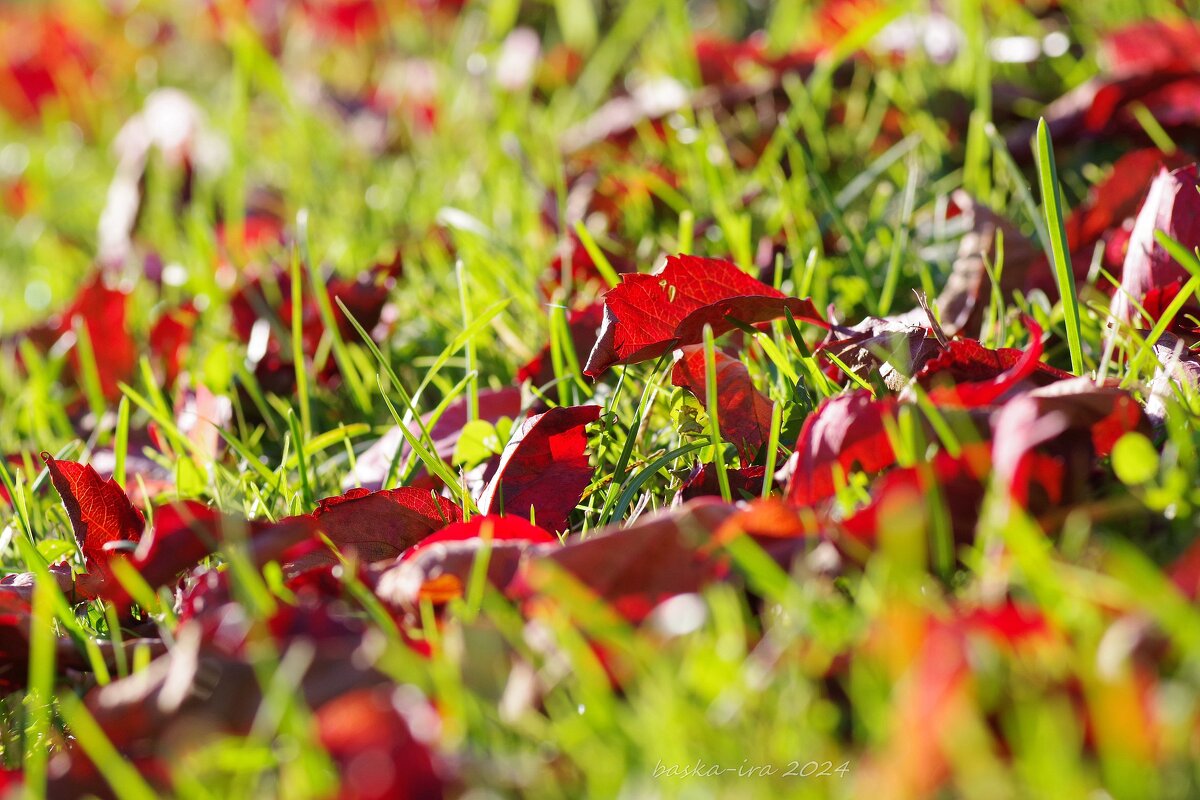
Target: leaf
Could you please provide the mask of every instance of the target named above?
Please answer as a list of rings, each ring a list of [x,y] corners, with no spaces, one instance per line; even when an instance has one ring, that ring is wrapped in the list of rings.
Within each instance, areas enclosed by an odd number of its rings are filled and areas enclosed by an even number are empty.
[[[915,323],[916,314],[909,313],[896,318],[869,317],[851,327],[837,326],[831,327],[829,336],[815,351],[834,355],[859,377],[869,382],[873,373],[877,373],[886,386],[893,391],[899,392],[917,372],[932,358],[943,350],[930,329]]]
[[[783,317],[788,309],[796,319],[828,327],[808,299],[791,298],[747,275],[731,262],[685,255],[669,256],[662,271],[655,274],[633,274],[622,276],[622,283],[604,295],[604,318],[600,333],[584,369],[584,375],[595,378],[614,365],[635,363],[655,358],[678,347],[700,344],[704,325],[711,325],[715,337],[735,328],[730,318],[748,325]]]
[[[1075,376],[1040,362],[1043,350],[1041,327],[1031,318],[1025,319],[1030,332],[1030,344],[1024,352],[1013,348],[988,349],[973,340],[951,340],[941,354],[927,361],[916,376],[918,383],[929,389],[929,397],[937,405],[976,407],[995,403],[1026,385],[1042,386]]]
[[[532,547],[558,545],[558,537],[518,517],[485,515],[451,525],[435,533],[405,552],[397,563],[381,573],[375,583],[375,592],[390,607],[413,611],[422,599],[440,605],[463,596],[471,574],[484,546],[485,536],[492,542],[487,557],[487,580],[499,591],[506,592],[526,551]]]
[[[1113,299],[1112,312],[1118,319],[1143,327],[1146,323],[1137,312],[1133,301],[1143,305],[1153,321],[1157,320],[1191,274],[1170,255],[1155,239],[1155,231],[1162,231],[1190,251],[1200,244],[1200,174],[1194,164],[1172,171],[1162,168],[1154,179],[1135,221],[1122,270],[1121,287]],[[1193,297],[1180,313],[1197,313],[1197,305]]]
[[[594,470],[588,459],[586,426],[597,421],[601,411],[598,405],[555,408],[527,419],[515,433],[504,450],[496,472],[478,500],[480,508],[490,514],[513,514],[529,518],[536,512],[536,523],[547,530],[560,531],[568,528],[568,518],[582,497],[584,491],[591,482]]]
[[[1118,274],[1125,258],[1134,219],[1145,197],[1149,185],[1162,166],[1177,168],[1196,160],[1179,150],[1170,155],[1152,147],[1127,152],[1114,162],[1110,173],[1101,181],[1092,187],[1084,201],[1074,209],[1064,223],[1077,281],[1083,281],[1098,243],[1105,242],[1103,265],[1114,274]],[[1048,284],[1039,288],[1048,289]]]
[[[884,423],[885,418],[894,417],[898,408],[896,401],[890,398],[875,400],[868,391],[859,389],[829,398],[805,420],[792,459],[792,472],[787,491],[788,501],[806,507],[834,495],[836,487],[835,476],[839,470],[846,475],[856,466],[869,473],[881,471],[895,463],[895,456]]]
[[[112,400],[121,397],[119,384],[130,380],[136,367],[137,349],[128,329],[127,318],[128,293],[106,286],[102,273],[97,272],[78,292],[71,304],[47,323],[27,330],[23,333],[41,349],[47,351],[65,337],[74,342],[76,323],[83,325],[91,342],[100,391],[106,399]],[[77,344],[70,349],[69,362],[74,379],[82,385],[84,368],[80,361],[80,351]]]
[[[52,481],[62,500],[89,571],[95,571],[100,579],[111,578],[106,565],[123,543],[136,543],[140,538],[145,525],[144,517],[130,502],[122,488],[112,479],[105,480],[89,465],[55,459],[44,451],[41,456],[47,465]],[[81,587],[87,594],[90,590],[82,583]]]
[[[431,721],[436,721],[436,711],[426,703],[415,704],[412,696],[404,696],[402,709],[398,694],[390,686],[368,689],[360,689],[335,697],[316,710],[315,721],[319,743],[333,760],[341,777],[340,796],[350,798],[425,798],[439,800],[444,796],[443,782],[429,749]],[[414,728],[422,732],[422,739],[414,735]],[[370,764],[370,769],[362,769],[361,764]]]
[[[173,734],[192,738],[209,733],[247,733],[262,705],[262,691],[253,663],[223,652],[204,640],[199,623],[191,622],[179,627],[174,648],[137,673],[92,690],[85,697],[86,705],[112,744],[123,752],[130,748],[147,753],[169,745]],[[313,656],[295,691],[312,708],[353,689],[383,684],[387,680],[379,673],[356,662],[352,655],[359,641],[322,641],[320,647],[308,646]]]
[[[231,541],[248,541],[251,560],[258,566],[280,559],[287,551],[312,537],[315,531],[314,519],[310,516],[288,517],[277,522],[239,519],[195,501],[178,501],[154,507],[154,524],[141,538],[132,554],[112,554],[112,558],[126,558],[132,567],[151,589],[172,585],[181,573],[193,567]],[[112,602],[123,612],[134,602],[119,582],[107,571],[79,577],[81,590]]]
[[[715,468],[712,463],[697,463],[680,488],[678,498],[683,501],[706,496],[720,496],[721,492]],[[765,468],[761,466],[749,466],[738,469],[727,469],[727,475],[732,499],[736,501],[748,497],[757,497],[761,495],[765,478]]]
[[[977,201],[964,191],[956,191],[951,198],[960,211],[966,228],[949,276],[936,301],[940,323],[948,335],[979,336],[993,287],[985,265],[985,258],[995,269],[997,240],[1002,236],[1004,245],[1003,271],[1000,277],[1000,292],[1005,297],[1032,282],[1053,285],[1053,275],[1042,251],[1011,222]],[[899,320],[924,325],[924,319],[918,310],[908,315],[902,315]]]
[[[451,464],[457,467],[462,466],[469,470],[492,457],[501,453],[511,431],[511,419],[506,426],[502,418],[501,425],[505,430],[501,431],[498,426],[486,420],[477,419],[468,422],[464,425],[454,451]]]
[[[565,571],[593,594],[631,621],[642,621],[659,602],[679,594],[697,592],[710,583],[724,576],[727,571],[722,562],[702,552],[721,523],[734,513],[734,507],[714,499],[702,498],[670,510],[664,510],[641,518],[628,528],[598,532],[582,542],[574,542],[558,550],[539,552],[527,558],[514,584],[513,593],[527,599],[534,598],[553,581],[557,570]]]
[[[317,530],[323,533],[348,556],[352,552],[363,563],[392,559],[434,532],[461,520],[461,510],[448,499],[437,497],[427,490],[409,487],[371,492],[365,489],[352,490],[341,496],[321,500],[318,509],[310,515]],[[285,570],[292,574],[326,563],[336,563],[336,557],[320,542],[313,541],[285,555]]]
[[[596,339],[604,317],[604,307],[602,302],[596,302],[582,308],[572,311],[568,314],[567,323],[578,363],[584,363]],[[528,380],[536,387],[543,387],[555,379],[554,369],[551,357],[551,347],[548,343],[526,364],[517,373],[518,382]]]
[[[723,439],[734,444],[742,458],[745,465],[755,459],[763,445],[769,438],[773,404],[765,395],[757,390],[745,365],[738,359],[717,350],[715,354],[715,377],[717,388],[717,411],[719,428]],[[707,389],[704,346],[691,346],[681,351],[672,374],[672,385],[684,387],[704,404]]]
[[[1114,386],[1097,386],[1090,378],[1074,378],[1028,392],[1010,401],[995,411],[991,420],[993,466],[997,474],[1018,502],[1028,504],[1030,486],[1047,481],[1039,451],[1060,461],[1063,469],[1063,500],[1070,500],[1087,494],[1087,477],[1094,468],[1095,459],[1107,457],[1119,439],[1128,432],[1150,433],[1150,424],[1137,401],[1127,392]]]

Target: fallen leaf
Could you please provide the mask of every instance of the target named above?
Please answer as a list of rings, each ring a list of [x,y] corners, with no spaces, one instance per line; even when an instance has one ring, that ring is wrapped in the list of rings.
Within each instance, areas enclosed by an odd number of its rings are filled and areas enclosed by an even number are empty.
[[[513,435],[500,458],[498,468],[479,499],[479,507],[488,514],[512,514],[534,519],[539,526],[552,531],[566,530],[568,519],[592,479],[594,470],[588,459],[586,426],[597,421],[602,411],[598,405],[555,408],[527,419]]]
[[[802,506],[812,505],[835,494],[837,474],[847,475],[855,466],[869,473],[879,472],[895,463],[895,457],[884,423],[885,418],[894,418],[898,409],[897,401],[890,398],[875,400],[869,391],[858,389],[827,399],[805,420],[793,456],[792,472],[787,491],[788,502]]]
[[[723,439],[734,444],[745,465],[753,462],[769,437],[773,405],[769,398],[756,388],[746,367],[740,360],[717,350],[714,357],[718,425]],[[705,352],[702,346],[682,348],[672,374],[672,384],[686,388],[704,405],[707,395]]]
[[[622,283],[604,295],[604,321],[583,373],[594,379],[614,365],[635,363],[655,358],[676,348],[701,343],[704,325],[711,325],[715,337],[735,328],[730,318],[747,325],[784,317],[788,309],[796,319],[827,326],[808,299],[791,298],[751,277],[729,261],[684,255],[669,256],[662,271],[655,274],[633,274],[622,276]]]

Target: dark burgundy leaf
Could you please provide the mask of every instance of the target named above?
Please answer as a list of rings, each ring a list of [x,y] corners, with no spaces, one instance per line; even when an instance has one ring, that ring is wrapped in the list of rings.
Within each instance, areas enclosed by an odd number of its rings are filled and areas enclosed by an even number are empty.
[[[875,372],[890,390],[899,392],[928,361],[943,350],[931,329],[906,320],[915,320],[917,314],[906,314],[894,319],[870,317],[851,327],[837,326],[831,328],[828,339],[818,347],[818,352],[835,356],[859,377],[869,381]]]
[[[613,365],[635,363],[655,358],[675,348],[701,343],[704,325],[710,325],[717,336],[734,329],[733,319],[749,325],[785,316],[785,308],[797,319],[827,326],[808,299],[791,298],[749,276],[731,262],[685,255],[668,256],[664,269],[656,274],[634,274],[622,276],[622,283],[604,295],[605,316],[599,336],[583,372],[594,379]]]
[[[185,735],[189,741],[209,733],[248,733],[262,700],[262,689],[253,663],[227,655],[202,642],[200,626],[195,622],[182,625],[170,652],[152,661],[149,666],[131,676],[94,689],[85,698],[88,708],[112,743],[123,753],[138,752],[147,753],[170,743],[173,736]],[[298,692],[310,707],[318,707],[331,699],[354,689],[385,684],[385,677],[351,656],[360,643],[356,639],[323,641],[318,648],[311,643],[312,660],[299,683]]]
[[[480,508],[486,513],[512,514],[535,519],[536,523],[547,530],[560,531],[568,528],[568,517],[575,508],[592,479],[594,469],[588,459],[586,426],[597,421],[601,411],[598,405],[556,408],[527,419],[513,435],[502,455],[495,474],[479,499]]]
[[[769,437],[773,403],[755,387],[747,368],[741,361],[722,352],[715,351],[715,379],[717,390],[717,412],[719,428],[723,439],[734,444],[745,464],[753,461]],[[705,355],[703,346],[683,347],[672,374],[672,384],[686,388],[704,405],[707,395]]]
[[[948,279],[937,300],[940,325],[948,335],[978,336],[988,307],[993,284],[985,266],[985,259],[995,268],[997,262],[996,245],[998,234],[1003,234],[1004,260],[1000,283],[1001,293],[1006,297],[1014,291],[1039,280],[1039,276],[1052,277],[1041,250],[1010,222],[962,191],[953,193],[953,201],[960,210],[966,229]],[[928,324],[922,313],[918,310],[898,318],[905,322],[921,325]]]
[[[351,551],[364,563],[386,560],[397,556],[432,533],[461,520],[461,509],[447,499],[435,496],[428,490],[409,487],[374,492],[364,489],[356,489],[338,497],[324,499],[312,516],[317,530],[325,534],[342,552]],[[289,573],[299,572],[324,563],[336,563],[336,557],[320,541],[312,541],[312,547],[302,546],[305,552],[287,553],[285,567]]]
[[[685,501],[704,496],[721,496],[720,487],[715,466],[711,463],[697,463],[681,487],[678,496],[678,500]],[[738,469],[727,469],[727,477],[731,492],[731,499],[736,501],[748,497],[757,497],[761,495],[765,478],[765,468],[761,466],[750,466]]]

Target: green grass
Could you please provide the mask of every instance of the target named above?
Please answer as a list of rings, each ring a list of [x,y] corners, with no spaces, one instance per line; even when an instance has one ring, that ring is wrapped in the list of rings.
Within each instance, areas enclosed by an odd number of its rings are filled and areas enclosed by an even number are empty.
[[[55,679],[54,637],[69,636],[96,662],[98,642],[129,638],[96,602],[72,609],[45,572],[47,552],[65,552],[82,568],[67,519],[35,455],[43,449],[83,460],[111,448],[119,481],[133,493],[150,422],[169,446],[152,454],[183,496],[254,518],[280,519],[337,493],[358,456],[384,431],[466,397],[475,419],[481,391],[509,386],[518,368],[549,342],[557,381],[542,397],[551,404],[601,403],[603,416],[591,438],[595,478],[572,522],[584,536],[670,506],[697,457],[715,460],[722,495],[729,499],[728,470],[746,465],[721,441],[713,391],[699,402],[670,383],[670,359],[623,367],[598,385],[583,380],[562,311],[595,299],[618,278],[601,248],[617,242],[644,272],[666,251],[729,257],[749,269],[761,236],[782,243],[771,281],[848,321],[910,309],[914,288],[935,297],[950,273],[956,238],[947,232],[949,192],[965,186],[1049,251],[1059,293],[1004,298],[988,310],[997,345],[1025,346],[1022,312],[1047,324],[1047,362],[1079,374],[1099,362],[1144,400],[1157,363],[1148,348],[1163,331],[1108,333],[1098,286],[1074,283],[1062,217],[1089,187],[1083,163],[1110,163],[1103,151],[1057,158],[1044,125],[1037,131],[1037,168],[1021,168],[1002,147],[989,87],[1002,80],[1047,101],[1096,73],[1094,32],[1155,13],[1179,16],[1173,4],[1063,2],[1064,29],[1086,46],[1045,64],[990,64],[981,46],[988,38],[1048,31],[1022,4],[998,0],[946,4],[971,34],[953,69],[920,56],[868,65],[845,57],[893,17],[929,3],[900,3],[860,22],[810,80],[789,79],[770,131],[756,113],[684,112],[668,119],[665,139],[644,122],[634,133],[633,158],[602,152],[596,174],[641,183],[612,221],[567,219],[568,179],[582,167],[558,145],[567,131],[640,76],[669,76],[692,88],[698,73],[687,42],[694,24],[737,38],[765,24],[770,43],[787,43],[814,30],[801,5],[712,2],[694,19],[683,2],[470,3],[460,19],[398,19],[372,47],[339,48],[293,40],[277,59],[249,26],[215,39],[187,4],[142,0],[129,20],[104,20],[93,2],[67,3],[114,52],[106,89],[82,121],[51,107],[38,127],[0,117],[0,189],[17,163],[36,200],[25,216],[0,215],[0,325],[16,332],[66,304],[92,267],[115,134],[157,85],[185,88],[229,147],[224,171],[197,175],[191,204],[176,207],[180,174],[155,155],[149,165],[129,327],[142,340],[161,310],[192,296],[204,298],[186,368],[192,379],[235,402],[221,458],[209,458],[176,424],[173,394],[146,363],[116,402],[103,399],[94,362],[106,341],[79,335],[80,384],[67,379],[69,351],[0,348],[0,452],[35,456],[0,469],[13,503],[0,509],[0,560],[6,572],[37,572],[28,689],[0,705],[0,759],[39,797],[51,761],[73,734],[120,798],[153,795],[79,702],[85,683]],[[947,541],[945,498],[933,493],[889,514],[888,535],[861,565],[845,559],[835,576],[814,545],[787,572],[745,537],[724,548],[735,577],[675,606],[671,623],[632,627],[559,575],[548,614],[532,624],[483,581],[485,561],[439,627],[426,607],[404,631],[349,568],[342,571],[355,616],[368,621],[375,667],[434,702],[441,720],[434,747],[454,765],[458,787],[490,787],[501,797],[853,797],[885,792],[893,767],[933,769],[922,743],[938,741],[946,797],[1183,798],[1199,794],[1200,645],[1197,612],[1161,571],[1194,538],[1200,501],[1200,396],[1181,387],[1170,391],[1149,479],[1125,485],[1101,462],[1093,496],[1052,523],[1031,519],[992,486],[971,544]],[[312,287],[327,331],[316,353],[304,353],[299,303],[283,325],[296,362],[297,396],[277,397],[258,384],[232,331],[229,283],[218,267],[217,219],[238,227],[254,187],[278,189],[299,246],[264,255],[291,270],[293,297]],[[197,742],[171,760],[181,798],[327,796],[332,777],[294,683],[303,652],[252,652],[267,703],[250,735]],[[1054,646],[1010,657],[992,641],[973,641],[969,698],[947,718],[922,716],[921,631],[957,606],[980,606],[1006,593],[1043,608],[1055,628]],[[782,467],[808,414],[837,390],[811,353],[820,332],[783,321],[703,342],[709,379],[717,349],[742,336],[754,382],[776,402],[764,467]],[[394,50],[424,61],[436,76],[437,131],[427,134],[398,111],[387,148],[366,148],[328,103],[315,108],[297,75],[306,70],[347,95],[388,77],[380,66]],[[391,335],[377,344],[364,329],[342,340],[319,269],[352,277],[398,250],[404,255]],[[505,90],[487,73],[517,23],[580,48],[585,61],[574,85]],[[275,571],[255,569],[241,545],[216,555],[255,626],[288,599]],[[456,467],[438,457],[425,424],[403,431],[412,455],[391,465],[389,485],[404,485],[419,466],[442,479],[467,516],[478,513]],[[913,465],[970,443],[919,394],[934,433],[926,442],[916,414],[898,427]],[[557,247],[573,230],[597,263],[600,279],[582,286],[548,272]],[[773,765],[779,774],[751,778],[655,777],[657,767],[697,762],[731,767]],[[139,616],[174,648],[179,626],[167,595]],[[152,288],[139,274],[149,253],[181,268],[182,282]],[[959,129],[930,112],[941,92],[965,99],[973,113]],[[181,34],[146,54],[128,41],[158,18]],[[678,177],[675,186],[644,178],[640,164],[661,164]],[[843,496],[859,504],[870,482],[850,473]],[[315,379],[329,362],[346,378],[335,391]],[[766,157],[747,167],[738,160],[760,135]],[[785,776],[815,761],[843,774]],[[405,638],[432,644],[431,658],[415,656]],[[252,268],[235,247],[228,257],[238,271]],[[557,230],[542,221],[547,205],[558,208]],[[832,85],[840,63],[849,82]],[[146,668],[135,656],[120,671]]]

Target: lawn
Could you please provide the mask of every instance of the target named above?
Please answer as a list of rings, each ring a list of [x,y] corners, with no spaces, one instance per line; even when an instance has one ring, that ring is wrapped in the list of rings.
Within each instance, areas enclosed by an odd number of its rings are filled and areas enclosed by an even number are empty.
[[[828,0],[811,3],[554,0],[12,0],[0,6],[0,781],[0,797],[231,798],[1200,798],[1200,350],[1200,25],[1188,0]]]

